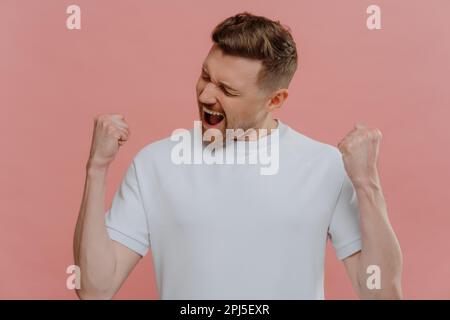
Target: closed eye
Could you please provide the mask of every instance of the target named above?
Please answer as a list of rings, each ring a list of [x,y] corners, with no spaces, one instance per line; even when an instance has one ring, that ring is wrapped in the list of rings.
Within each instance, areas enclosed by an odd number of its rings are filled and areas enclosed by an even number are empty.
[[[224,93],[226,96],[231,97],[235,97],[238,96],[231,93],[228,91],[227,90],[224,86],[220,86],[220,88]],[[201,75],[201,78],[206,81],[210,81],[210,77],[203,71]]]
[[[221,89],[224,93],[227,97],[228,96],[233,97],[237,95],[234,95],[227,91],[225,88],[221,87]]]

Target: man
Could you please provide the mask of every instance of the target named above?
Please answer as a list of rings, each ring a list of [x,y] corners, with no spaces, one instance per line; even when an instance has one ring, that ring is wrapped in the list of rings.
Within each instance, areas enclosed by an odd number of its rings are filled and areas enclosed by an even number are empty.
[[[335,147],[315,140],[297,132],[272,116],[272,112],[281,107],[288,97],[288,87],[297,67],[297,50],[290,32],[279,23],[266,18],[244,13],[225,19],[212,33],[213,44],[204,62],[196,88],[202,131],[212,130],[225,133],[227,129],[265,129],[267,133],[252,137],[260,142],[277,132],[280,169],[273,175],[260,175],[258,164],[222,165],[175,164],[170,157],[176,142],[166,139],[147,145],[134,158],[105,218],[104,197],[107,170],[121,145],[127,141],[130,132],[123,115],[107,114],[96,117],[83,199],[75,232],[74,247],[75,263],[81,267],[81,288],[76,292],[81,299],[111,299],[139,260],[151,249],[161,299],[323,299],[323,275],[326,240],[330,237],[339,259],[343,261],[354,288],[361,298],[401,299],[401,283],[402,260],[399,244],[389,222],[377,168],[378,150],[382,133],[359,124]],[[367,285],[368,267],[380,270],[381,286],[373,288]],[[240,144],[246,146],[252,141],[240,136],[224,145],[224,149]]]

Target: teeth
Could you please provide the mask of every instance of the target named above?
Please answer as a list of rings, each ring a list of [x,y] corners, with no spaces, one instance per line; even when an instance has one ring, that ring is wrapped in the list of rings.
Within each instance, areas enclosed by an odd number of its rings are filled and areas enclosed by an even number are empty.
[[[219,116],[223,116],[225,115],[219,112],[216,112],[208,109],[204,107],[203,106],[203,111],[206,113],[213,115]]]

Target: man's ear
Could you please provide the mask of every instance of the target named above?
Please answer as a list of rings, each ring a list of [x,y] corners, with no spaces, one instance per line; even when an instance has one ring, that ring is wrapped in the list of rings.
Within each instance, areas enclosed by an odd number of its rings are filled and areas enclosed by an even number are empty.
[[[288,97],[288,89],[284,88],[283,89],[279,89],[272,94],[268,103],[267,110],[270,112],[280,108],[285,101]]]

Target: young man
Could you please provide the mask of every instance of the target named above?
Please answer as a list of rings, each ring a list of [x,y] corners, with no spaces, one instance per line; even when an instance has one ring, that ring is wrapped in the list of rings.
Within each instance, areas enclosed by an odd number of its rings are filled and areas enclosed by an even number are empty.
[[[295,44],[288,30],[279,23],[266,18],[244,13],[225,19],[212,33],[213,44],[203,64],[196,89],[203,132],[227,133],[226,129],[255,129],[258,134],[252,138],[260,145],[267,142],[271,150],[277,151],[279,158],[277,170],[269,175],[259,174],[262,164],[180,163],[173,161],[173,152],[178,143],[169,138],[147,145],[133,159],[105,217],[104,204],[106,173],[120,146],[128,139],[129,129],[122,115],[112,114],[100,115],[96,119],[83,199],[75,234],[74,247],[75,263],[81,267],[81,288],[76,292],[81,299],[112,298],[139,260],[151,249],[161,299],[324,299],[323,278],[326,241],[330,237],[339,259],[343,261],[354,288],[361,298],[401,298],[401,279],[402,259],[399,245],[389,222],[377,170],[378,151],[381,132],[358,125],[335,147],[315,140],[295,131],[272,116],[272,111],[281,107],[288,97],[288,87],[297,67],[297,53]],[[235,157],[244,156],[256,151],[250,147],[251,140],[236,136],[221,147],[227,150],[233,148]],[[381,271],[381,286],[367,286],[368,267]]]

